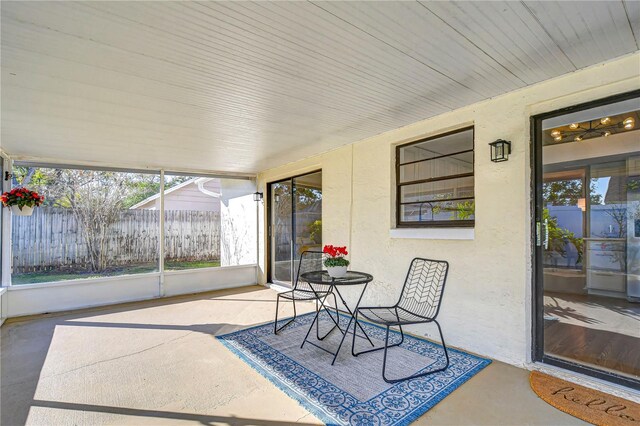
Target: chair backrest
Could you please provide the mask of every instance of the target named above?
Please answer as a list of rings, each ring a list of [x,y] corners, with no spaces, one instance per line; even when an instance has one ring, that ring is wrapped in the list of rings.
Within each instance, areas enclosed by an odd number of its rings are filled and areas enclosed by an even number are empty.
[[[323,252],[308,250],[301,253],[295,280],[293,288],[296,290],[312,292],[312,290],[309,283],[300,279],[301,275],[307,272],[318,271],[323,270]],[[317,285],[313,285],[317,292],[318,291],[323,290]]]
[[[444,261],[432,260],[420,258],[414,258],[411,263],[397,307],[425,318],[435,318],[438,314],[446,280],[449,266],[448,262]]]

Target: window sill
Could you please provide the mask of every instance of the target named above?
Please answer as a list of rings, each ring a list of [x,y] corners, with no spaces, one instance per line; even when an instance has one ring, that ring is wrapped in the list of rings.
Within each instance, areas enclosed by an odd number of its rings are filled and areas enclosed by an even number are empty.
[[[57,281],[36,283],[14,284],[10,286],[1,288],[11,291],[16,291],[43,288],[61,287],[79,285],[110,283],[120,281],[142,279],[148,278],[161,277],[161,273],[157,271],[155,272],[143,273],[91,278],[81,278]],[[219,267],[196,268],[180,270],[167,270],[164,272],[165,276],[169,276],[186,274],[205,273],[209,273],[217,271],[250,268],[255,268],[258,264],[249,264],[245,265],[239,265]]]
[[[34,283],[14,284],[8,287],[6,287],[8,291],[17,291],[41,288],[47,288],[73,286],[79,285],[112,283],[119,281],[142,279],[149,278],[160,277],[160,272],[150,272],[148,273],[128,274],[115,276],[88,278],[83,278],[46,282]]]
[[[237,265],[212,267],[196,268],[187,269],[173,270],[168,269],[164,271],[165,275],[173,275],[190,274],[200,272],[214,272],[220,270],[229,270],[238,269],[253,268],[259,266],[254,263],[252,264]]]
[[[398,228],[390,229],[390,238],[403,239],[422,239],[445,240],[474,240],[475,235],[474,228],[467,228]]]

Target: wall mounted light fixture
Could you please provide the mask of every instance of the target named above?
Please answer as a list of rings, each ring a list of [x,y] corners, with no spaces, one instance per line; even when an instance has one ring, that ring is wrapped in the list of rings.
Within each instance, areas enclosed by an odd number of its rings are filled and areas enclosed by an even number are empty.
[[[511,153],[511,142],[501,139],[495,141],[488,144],[491,146],[491,161],[498,162],[507,161],[510,153]]]
[[[263,197],[263,193],[261,192],[256,192],[254,193],[253,194],[253,199],[255,202],[259,202],[262,201]]]

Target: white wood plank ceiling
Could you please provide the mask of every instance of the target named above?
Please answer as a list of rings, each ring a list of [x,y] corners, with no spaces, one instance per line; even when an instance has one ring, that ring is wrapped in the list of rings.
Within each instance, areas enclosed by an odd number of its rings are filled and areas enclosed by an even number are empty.
[[[298,159],[638,50],[640,39],[640,8],[637,2],[190,2],[1,2],[1,144],[8,153],[74,161],[96,161],[114,164],[253,173]]]

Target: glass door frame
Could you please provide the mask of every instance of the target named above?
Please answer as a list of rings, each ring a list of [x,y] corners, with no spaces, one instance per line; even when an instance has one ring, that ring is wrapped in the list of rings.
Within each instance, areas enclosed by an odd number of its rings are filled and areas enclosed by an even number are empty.
[[[11,242],[11,215],[9,209],[1,208],[0,214],[2,217],[1,225],[2,229],[0,233],[0,261],[1,265],[0,272],[0,287],[7,287],[11,286],[11,267],[12,263]],[[10,157],[0,149],[0,162],[2,162],[2,172],[0,190],[1,193],[11,190],[11,182],[13,170],[13,165]]]
[[[640,90],[633,91],[619,94],[557,110],[535,115],[530,118],[531,128],[531,168],[532,172],[531,187],[532,200],[531,207],[532,283],[533,287],[532,296],[532,361],[558,367],[608,381],[634,389],[640,390],[640,381],[624,376],[555,357],[544,353],[544,299],[543,276],[544,245],[543,214],[543,175],[542,138],[542,120],[638,97],[640,96]]]
[[[273,283],[283,285],[287,284],[281,281],[274,280],[272,262],[272,222],[273,207],[271,202],[272,198],[272,184],[280,183],[289,181],[292,187],[291,206],[292,236],[296,236],[295,211],[295,200],[293,182],[297,178],[317,173],[322,173],[322,168],[313,170],[284,178],[266,182],[266,193],[267,229],[267,244],[266,249],[267,257],[266,262],[267,274],[267,283]],[[293,259],[294,254],[292,251],[292,260],[291,258],[292,268],[291,272],[292,276],[291,286],[294,282],[294,273],[293,266],[295,259]]]

